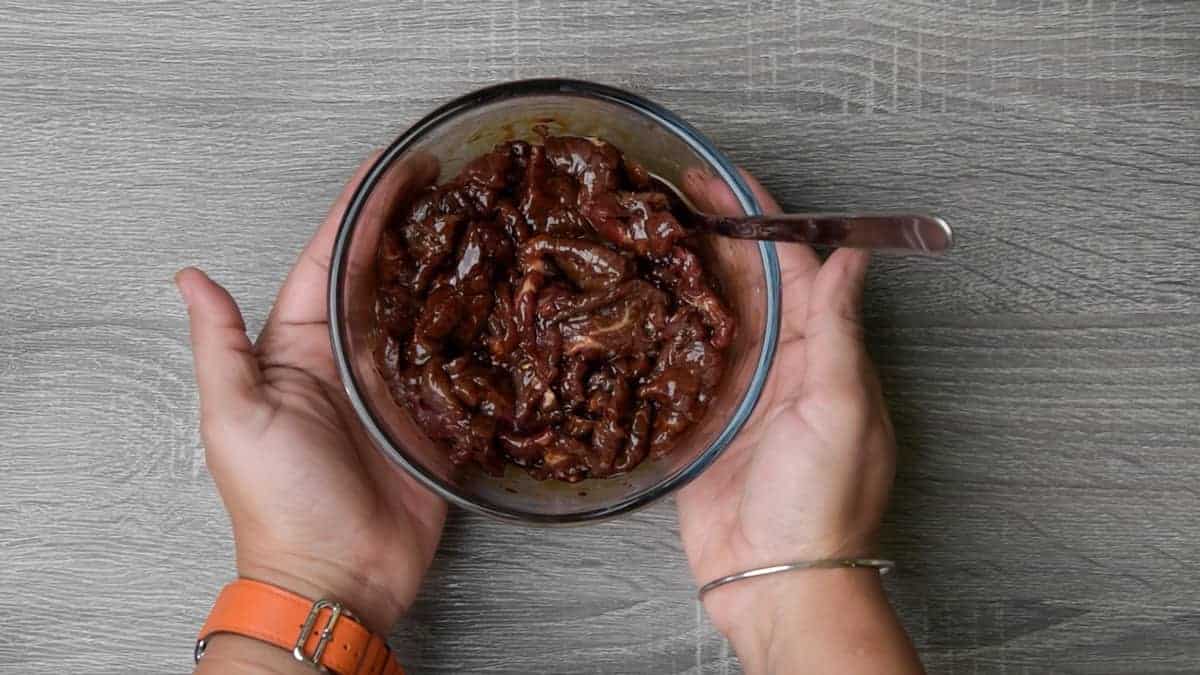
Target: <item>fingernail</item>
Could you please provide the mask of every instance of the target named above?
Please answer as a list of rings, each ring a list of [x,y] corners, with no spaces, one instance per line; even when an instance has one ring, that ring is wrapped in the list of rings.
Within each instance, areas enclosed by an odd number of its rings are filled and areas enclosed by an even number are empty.
[[[190,291],[182,282],[182,277],[184,273],[188,268],[184,268],[183,270],[177,271],[173,277],[174,285],[185,305],[190,306],[191,302]]]

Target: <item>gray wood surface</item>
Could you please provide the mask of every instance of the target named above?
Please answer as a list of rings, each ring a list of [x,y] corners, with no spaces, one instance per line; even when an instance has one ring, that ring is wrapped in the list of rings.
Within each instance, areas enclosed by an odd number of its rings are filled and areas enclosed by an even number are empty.
[[[284,273],[353,165],[439,101],[488,83],[538,75],[581,76],[640,91],[685,115],[760,176],[788,206],[924,207],[944,213],[958,228],[962,246],[945,261],[878,260],[869,287],[869,330],[899,429],[903,457],[884,543],[903,570],[888,586],[932,673],[1200,673],[1200,216],[1200,3],[1145,0],[812,2],[509,2],[217,3],[0,0],[0,673],[185,673],[195,630],[232,567],[227,522],[203,465],[184,317],[169,278],[183,264],[200,264],[231,288],[257,327]],[[616,522],[570,531],[529,531],[455,513],[420,604],[395,633],[395,643],[413,673],[735,673],[737,662],[694,602],[669,502]]]

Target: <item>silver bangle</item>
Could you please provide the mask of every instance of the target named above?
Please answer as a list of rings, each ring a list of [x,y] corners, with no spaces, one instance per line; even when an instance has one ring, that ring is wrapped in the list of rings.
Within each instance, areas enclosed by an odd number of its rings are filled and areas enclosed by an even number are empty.
[[[699,589],[697,597],[701,599],[709,592],[721,586],[746,579],[784,572],[815,569],[862,568],[876,569],[881,576],[887,574],[895,568],[895,563],[891,560],[867,558],[847,558],[843,559],[825,559],[802,561],[747,570],[716,579],[705,584]]]

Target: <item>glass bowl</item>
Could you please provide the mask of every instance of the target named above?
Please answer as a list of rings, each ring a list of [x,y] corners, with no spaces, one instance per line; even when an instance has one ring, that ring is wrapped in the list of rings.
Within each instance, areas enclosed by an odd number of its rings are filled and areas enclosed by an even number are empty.
[[[330,271],[329,313],[334,357],[351,403],[377,447],[431,490],[460,507],[512,521],[546,524],[582,523],[611,517],[650,504],[696,477],[724,451],[752,413],[767,378],[777,340],[780,317],[780,279],[774,244],[711,237],[697,241],[697,248],[739,321],[721,384],[704,418],[681,437],[672,452],[662,459],[648,459],[627,474],[570,484],[535,480],[512,465],[503,477],[490,476],[472,467],[454,467],[443,448],[429,440],[404,409],[392,399],[374,358],[375,253],[381,226],[362,226],[364,205],[391,163],[431,155],[440,163],[440,181],[455,175],[466,162],[508,139],[538,139],[538,126],[554,134],[602,137],[655,173],[679,185],[685,171],[698,169],[724,180],[747,214],[760,214],[759,205],[731,162],[709,140],[673,113],[639,96],[610,87],[581,81],[549,79],[512,82],[481,89],[442,106],[404,132],[380,155],[351,199],[335,242]]]

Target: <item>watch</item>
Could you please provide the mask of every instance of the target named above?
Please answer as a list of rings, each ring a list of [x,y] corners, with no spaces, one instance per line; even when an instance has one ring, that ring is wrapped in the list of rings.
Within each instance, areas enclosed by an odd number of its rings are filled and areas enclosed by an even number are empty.
[[[385,639],[372,633],[338,602],[326,599],[313,601],[272,585],[247,579],[240,579],[229,584],[221,591],[211,612],[198,637],[194,653],[195,659],[199,661],[211,637],[218,633],[233,633],[256,639],[290,651],[295,658],[314,667],[319,671],[339,675],[403,675],[403,671],[388,647]]]

